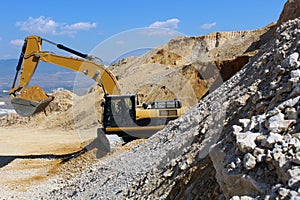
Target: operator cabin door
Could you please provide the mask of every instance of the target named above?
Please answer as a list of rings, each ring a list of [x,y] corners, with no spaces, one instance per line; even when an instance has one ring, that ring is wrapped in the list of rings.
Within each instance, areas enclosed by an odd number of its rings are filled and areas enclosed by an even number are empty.
[[[107,96],[106,99],[106,103],[104,113],[104,127],[130,127],[135,126],[136,117],[135,102],[135,96],[133,95],[124,95],[120,96]]]

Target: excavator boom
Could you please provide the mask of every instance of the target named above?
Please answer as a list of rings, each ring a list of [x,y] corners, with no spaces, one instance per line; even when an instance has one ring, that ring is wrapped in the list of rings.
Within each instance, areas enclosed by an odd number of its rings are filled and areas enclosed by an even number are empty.
[[[83,54],[60,44],[56,44],[48,40],[43,39],[38,36],[28,36],[25,40],[17,67],[17,71],[12,88],[10,91],[11,101],[17,113],[22,116],[30,116],[44,110],[47,105],[53,100],[53,97],[47,95],[42,89],[37,86],[27,87],[40,61],[51,63],[86,75],[95,80],[103,89],[105,94],[112,95],[120,95],[120,88],[116,78],[105,66],[94,60],[86,54]],[[84,59],[57,55],[48,51],[42,51],[42,42],[45,41],[55,45],[59,48],[81,57]],[[16,81],[20,70],[21,70],[19,81],[19,85],[15,86]]]

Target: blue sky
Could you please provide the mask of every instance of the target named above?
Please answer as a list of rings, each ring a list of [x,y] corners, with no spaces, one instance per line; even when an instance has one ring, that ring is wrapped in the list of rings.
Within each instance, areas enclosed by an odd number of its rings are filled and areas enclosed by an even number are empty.
[[[114,59],[127,52],[140,48],[150,48],[160,43],[164,43],[175,35],[180,35],[197,36],[206,34],[217,31],[227,31],[250,30],[261,28],[272,22],[277,20],[286,0],[257,0],[245,1],[231,0],[227,1],[221,0],[210,1],[190,0],[181,1],[169,0],[155,0],[149,1],[133,0],[123,1],[119,0],[101,1],[94,1],[90,0],[80,1],[55,0],[47,1],[24,1],[11,0],[1,3],[0,22],[0,59],[18,58],[22,43],[26,36],[34,34],[65,45],[86,53],[93,52],[102,58],[111,53],[116,54],[109,59]],[[147,40],[146,36],[138,38],[135,30],[148,30],[149,28],[160,29],[169,29],[176,34],[167,34],[168,36],[160,40],[158,34],[156,34],[155,43],[150,44],[140,43]],[[138,41],[139,43],[117,53],[115,51],[122,48],[121,46],[132,45]],[[94,50],[100,45],[102,47],[101,51]],[[130,40],[126,41],[128,37]]]

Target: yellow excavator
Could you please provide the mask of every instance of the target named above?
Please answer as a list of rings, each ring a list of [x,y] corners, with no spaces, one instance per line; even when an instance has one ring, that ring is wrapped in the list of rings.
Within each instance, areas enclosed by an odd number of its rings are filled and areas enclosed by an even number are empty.
[[[137,94],[122,94],[117,79],[113,73],[101,63],[96,61],[96,58],[72,49],[61,44],[57,44],[53,42],[38,36],[28,36],[24,41],[21,54],[16,69],[16,74],[13,83],[12,88],[9,92],[12,104],[17,113],[22,116],[31,116],[44,110],[47,106],[54,98],[45,93],[40,87],[36,86],[27,87],[40,61],[50,63],[78,72],[82,73],[96,81],[99,86],[102,87],[104,93],[103,112],[103,130],[105,134],[115,134],[123,138],[124,141],[130,141],[137,138],[148,138],[159,130],[163,129],[168,122],[179,117],[186,109],[179,100],[169,100],[152,102],[149,106],[145,104],[139,105]],[[49,51],[42,51],[42,42],[46,42],[60,49],[76,55],[81,58],[69,57],[55,54]],[[19,82],[17,86],[15,85],[19,77]],[[18,75],[21,70],[20,78]]]

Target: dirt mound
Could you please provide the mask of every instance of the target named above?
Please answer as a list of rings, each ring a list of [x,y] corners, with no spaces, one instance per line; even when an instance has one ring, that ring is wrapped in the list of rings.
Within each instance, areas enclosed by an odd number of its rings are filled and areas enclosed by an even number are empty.
[[[20,98],[28,100],[35,101],[39,102],[48,98],[50,97],[38,86],[32,86],[30,87],[29,87],[22,91],[22,92],[19,96],[18,94],[18,98]]]
[[[23,117],[13,113],[9,114],[8,115],[1,118],[0,119],[0,123],[1,127],[21,127],[26,128],[26,127],[30,128],[37,127],[43,128],[42,124],[47,123],[48,118],[52,116],[56,116],[63,115],[72,107],[73,103],[73,96],[75,95],[70,92],[65,90],[66,91],[57,91],[50,95],[54,96],[54,100],[47,106],[44,112],[33,115],[35,116],[29,117]],[[29,95],[28,99],[32,100],[34,98],[35,100],[39,99],[48,98],[48,95],[42,93],[45,93],[40,88],[41,92],[36,93],[35,91],[36,87],[30,87],[26,92],[22,94],[22,98],[26,98],[26,95]],[[32,97],[30,93],[34,92],[34,94],[39,94],[40,97]],[[39,91],[38,87],[36,91]]]
[[[67,90],[60,91],[56,91],[50,95],[54,97],[54,100],[46,107],[45,111],[34,115],[30,117],[23,117],[16,114],[12,113],[0,118],[0,123],[1,127],[14,127],[50,129],[75,130],[75,129],[82,130],[101,125],[102,110],[100,105],[103,100],[103,96],[102,92],[100,88],[97,88],[89,93],[83,96],[78,96],[71,92]],[[30,94],[30,88],[27,93],[23,95]],[[31,88],[32,91],[35,88]]]
[[[259,47],[266,42],[265,36],[271,28],[271,25],[261,29],[252,31],[222,32],[212,33],[206,36],[192,37],[181,36],[173,39],[163,46],[158,47],[139,57],[131,57],[120,61],[111,66],[111,70],[120,77],[119,81],[122,88],[123,93],[135,93],[144,94],[142,101],[149,103],[156,100],[167,99],[178,99],[182,101],[184,105],[189,107],[195,105],[203,96],[212,91],[244,66],[249,60],[253,56],[258,52]]]

